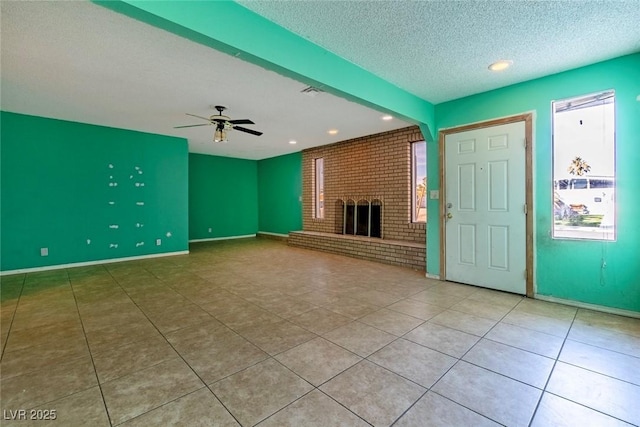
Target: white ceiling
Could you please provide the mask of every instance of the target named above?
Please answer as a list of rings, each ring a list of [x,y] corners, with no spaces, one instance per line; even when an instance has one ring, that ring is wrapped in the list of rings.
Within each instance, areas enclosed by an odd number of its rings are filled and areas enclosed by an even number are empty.
[[[261,159],[298,151],[314,146],[404,127],[411,125],[396,119],[389,122],[381,120],[382,113],[326,93],[319,93],[313,98],[300,92],[306,85],[117,13],[89,2],[0,2],[2,17],[1,74],[1,110],[187,138],[191,152],[249,159]],[[173,126],[203,123],[199,119],[187,116],[186,112],[206,117],[217,113],[210,105],[223,105],[229,109],[224,113],[233,119],[248,118],[256,125],[242,125],[265,133],[259,137],[236,131],[230,132],[228,144],[213,144],[213,127],[207,126],[175,130]],[[326,133],[332,128],[340,130],[335,137]],[[298,141],[296,145],[288,144],[291,139]]]
[[[323,92],[312,98],[299,93],[306,85],[88,2],[23,2],[1,1],[1,110],[188,138],[189,151],[250,159],[262,159],[320,145],[407,126],[407,122],[380,120],[382,113]],[[537,1],[509,2],[331,1],[241,2],[245,6],[379,76],[433,103],[441,102],[615,57],[640,50],[640,8],[637,0],[632,1],[570,2]],[[245,126],[265,133],[260,137],[232,131],[228,144],[213,144],[211,126],[173,130],[173,126],[199,123],[184,112],[207,116],[215,113],[209,105],[225,105],[231,118],[250,118],[257,124]],[[491,62],[502,57],[516,61],[513,68],[501,74],[491,74],[486,67]],[[336,137],[325,133],[332,127],[341,131]],[[292,139],[299,141],[295,146],[288,143]]]

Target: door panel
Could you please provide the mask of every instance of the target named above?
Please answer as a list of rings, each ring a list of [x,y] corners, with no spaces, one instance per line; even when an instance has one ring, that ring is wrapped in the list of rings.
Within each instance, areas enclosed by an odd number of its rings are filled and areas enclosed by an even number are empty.
[[[508,180],[508,163],[505,161],[493,161],[488,163],[488,181],[487,186],[489,194],[488,199],[488,210],[494,212],[504,212],[508,211],[508,197],[507,190],[508,186],[506,184]]]
[[[488,268],[506,271],[508,270],[509,248],[509,228],[505,226],[494,226],[490,225],[488,234],[489,238],[488,247],[489,259],[488,264]]]
[[[459,210],[468,211],[475,211],[475,205],[476,197],[475,193],[476,187],[475,178],[476,174],[475,169],[475,164],[463,164],[458,166],[458,177],[457,181],[458,191],[457,205]]]
[[[476,236],[475,225],[471,224],[459,224],[458,227],[458,264],[475,266],[476,262],[475,256],[476,252],[475,237]]]
[[[522,294],[526,293],[526,216],[524,210],[526,200],[525,133],[525,121],[445,135],[445,203],[447,207],[447,219],[445,225],[445,267],[447,280],[487,287]]]

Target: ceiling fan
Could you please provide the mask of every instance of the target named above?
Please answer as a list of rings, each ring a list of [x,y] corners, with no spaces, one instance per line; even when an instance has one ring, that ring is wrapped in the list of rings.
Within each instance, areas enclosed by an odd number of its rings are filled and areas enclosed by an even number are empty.
[[[262,132],[257,131],[239,126],[237,125],[251,124],[255,124],[254,122],[248,119],[241,119],[231,120],[230,117],[221,114],[227,108],[223,106],[213,106],[220,113],[217,115],[213,115],[208,118],[188,113],[185,114],[208,121],[208,123],[181,126],[177,126],[173,128],[183,128],[212,125],[215,126],[214,139],[213,137],[214,142],[227,142],[227,130],[234,129],[243,132],[258,136],[262,135]]]

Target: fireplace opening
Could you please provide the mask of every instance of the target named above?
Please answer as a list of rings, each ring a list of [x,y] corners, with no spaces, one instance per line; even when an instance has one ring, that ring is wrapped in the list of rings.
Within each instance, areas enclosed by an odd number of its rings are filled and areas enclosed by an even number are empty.
[[[371,201],[365,200],[359,200],[357,204],[350,198],[346,203],[340,199],[336,203],[336,234],[355,235],[380,238],[382,237],[382,202],[377,199]]]
[[[355,208],[355,204],[352,202],[348,202],[345,208],[346,210],[344,217],[345,217],[344,230],[343,234],[351,234],[351,235],[355,234],[354,224],[355,212],[356,212]]]

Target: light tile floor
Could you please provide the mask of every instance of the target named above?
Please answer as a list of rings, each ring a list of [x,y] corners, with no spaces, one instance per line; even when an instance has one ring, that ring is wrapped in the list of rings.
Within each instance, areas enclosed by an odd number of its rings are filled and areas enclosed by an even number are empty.
[[[294,248],[272,240],[249,239],[193,245],[189,255],[2,277],[1,348],[2,353],[0,386],[3,426],[48,425],[44,421],[11,420],[16,417],[50,416],[55,409],[56,425],[73,426],[259,425],[266,426],[457,426],[610,426],[640,425],[640,320],[528,299],[496,291],[427,279],[417,271]]]

